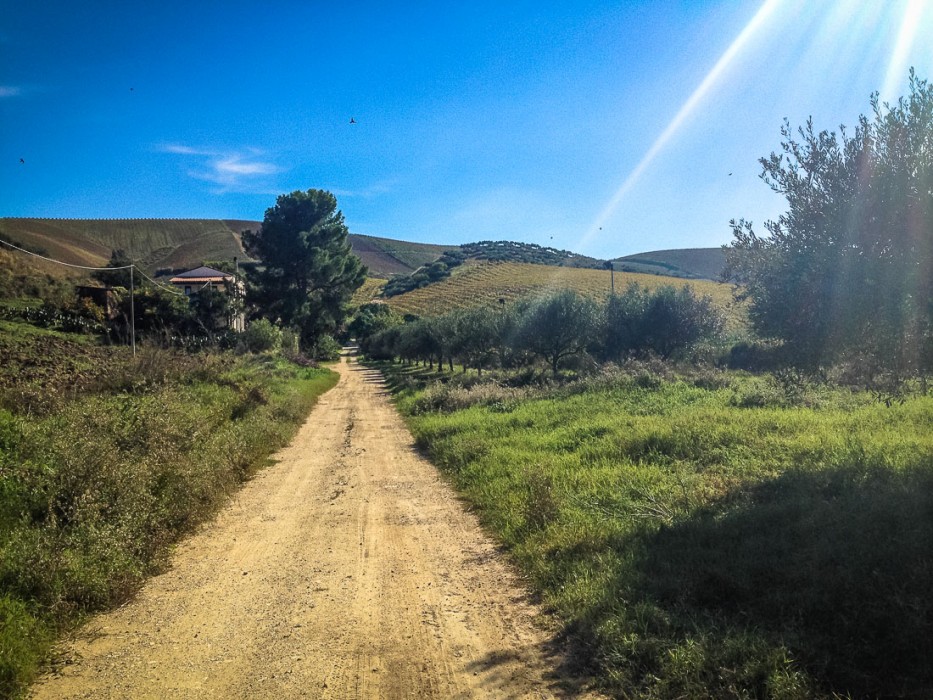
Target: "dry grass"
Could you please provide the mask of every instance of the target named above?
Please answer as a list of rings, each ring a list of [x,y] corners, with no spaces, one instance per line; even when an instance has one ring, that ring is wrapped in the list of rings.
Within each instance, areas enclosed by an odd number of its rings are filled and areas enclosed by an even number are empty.
[[[198,264],[205,260],[232,259],[235,255],[242,260],[246,259],[237,235],[224,221],[192,219],[50,219],[4,218],[0,220],[0,228],[5,234],[30,246],[46,250],[48,256],[71,264],[88,265],[106,265],[113,249],[124,249],[150,273],[160,267],[181,267]],[[59,268],[58,273],[63,275],[66,268]]]
[[[365,304],[374,300],[381,291],[387,280],[379,278],[366,278],[363,284],[354,294],[350,303],[354,306],[359,306]]]

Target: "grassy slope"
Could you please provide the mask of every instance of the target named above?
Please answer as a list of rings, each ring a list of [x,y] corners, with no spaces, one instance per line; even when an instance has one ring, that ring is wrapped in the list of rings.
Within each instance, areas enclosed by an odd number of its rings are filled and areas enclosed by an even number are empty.
[[[160,267],[176,268],[200,265],[206,260],[232,259],[235,255],[242,261],[248,260],[241,246],[241,234],[245,229],[259,230],[261,221],[238,220],[164,219],[68,219],[0,218],[0,232],[31,247],[44,249],[48,256],[71,264],[97,266],[106,264],[112,250],[123,249],[139,259],[150,274]],[[354,250],[368,267],[372,276],[386,278],[393,274],[406,274],[438,257],[445,251],[457,247],[409,242],[352,234],[349,239]],[[65,267],[49,267],[51,274],[65,274]]]
[[[571,288],[593,297],[608,295],[610,286],[609,271],[514,263],[471,262],[454,269],[451,277],[434,284],[389,299],[388,304],[398,312],[425,315],[438,315],[455,308],[480,305],[494,305],[501,299],[510,302],[526,295],[557,288]],[[744,325],[744,310],[734,302],[730,286],[706,280],[684,280],[654,275],[615,272],[615,289],[622,292],[628,284],[634,282],[651,289],[664,285],[690,285],[698,294],[711,296],[716,303],[726,310],[729,329],[738,329]]]
[[[289,441],[319,395],[335,384],[338,375],[325,369],[302,369],[271,358],[181,354],[146,348],[134,359],[125,348],[99,347],[80,337],[44,331],[20,323],[1,321],[0,348],[6,361],[0,365],[0,697],[13,697],[35,673],[53,638],[85,613],[117,604],[131,594],[145,577],[159,570],[170,544],[209,515],[275,450]]]
[[[246,259],[237,235],[223,221],[191,219],[116,219],[110,220],[2,218],[0,222],[0,230],[10,237],[37,248],[46,249],[48,256],[73,264],[96,266],[106,264],[113,249],[123,249],[142,262],[143,266],[150,274],[160,267],[174,268],[199,265],[205,260],[232,259],[235,255],[242,260]]]
[[[915,398],[889,409],[866,396],[827,390],[809,395],[808,405],[783,406],[785,395],[765,379],[720,375],[668,382],[646,372],[599,383],[584,393],[522,400],[509,395],[449,414],[428,413],[409,417],[418,442],[480,511],[484,521],[508,547],[545,600],[586,643],[607,688],[625,698],[806,698],[837,692],[863,696],[933,696],[933,603],[933,576],[933,397]],[[420,404],[409,396],[400,403],[409,412]]]
[[[698,249],[683,249],[652,251],[618,258],[614,261],[627,270],[689,278],[699,278],[713,280],[719,280],[725,261],[725,255],[721,248],[700,248]]]
[[[350,234],[350,241],[355,253],[360,256],[372,276],[386,278],[394,274],[406,274],[425,264],[433,261],[446,251],[455,249],[458,247],[418,243],[354,234]]]

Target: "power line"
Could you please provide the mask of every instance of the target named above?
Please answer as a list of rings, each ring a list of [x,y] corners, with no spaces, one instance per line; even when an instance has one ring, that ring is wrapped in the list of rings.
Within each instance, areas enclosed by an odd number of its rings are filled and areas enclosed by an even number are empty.
[[[138,267],[136,267],[136,271],[144,278],[150,282],[154,285],[158,287],[169,293],[179,296],[186,296],[186,295],[163,284],[158,282],[147,275]],[[116,268],[108,268],[111,269],[118,269]]]
[[[98,271],[107,270],[113,270],[128,269],[136,266],[133,264],[125,266],[111,267],[91,267],[67,263],[47,257],[19,247],[7,241],[0,239],[0,243],[14,249],[32,256],[51,262],[73,268]]]
[[[124,266],[102,267],[94,267],[72,264],[44,256],[22,248],[1,239],[0,243],[8,246],[16,250],[41,259],[68,267],[86,270],[99,271],[120,270],[133,268],[144,278],[155,285],[170,293],[180,296],[185,296],[184,294],[162,284],[154,280],[147,275],[136,265],[132,264]]]

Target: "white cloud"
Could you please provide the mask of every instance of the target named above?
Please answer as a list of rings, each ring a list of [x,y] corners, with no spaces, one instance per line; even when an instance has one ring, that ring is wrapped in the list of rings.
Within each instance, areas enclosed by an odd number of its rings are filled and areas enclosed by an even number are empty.
[[[210,151],[201,150],[178,144],[168,144],[157,147],[160,152],[187,155],[214,155],[214,153]]]
[[[0,98],[9,97],[13,97],[18,96],[22,93],[22,89],[17,86],[10,86],[0,85]]]
[[[257,149],[227,150],[191,147],[183,144],[165,144],[158,147],[161,152],[190,157],[197,160],[197,165],[186,172],[190,177],[212,183],[217,186],[213,191],[217,194],[223,194],[231,192],[252,193],[274,193],[278,190],[271,186],[270,176],[283,172],[284,169],[268,160],[263,151]]]
[[[377,182],[361,188],[347,189],[336,187],[327,187],[325,188],[337,197],[342,197],[353,198],[351,197],[370,198],[389,193],[394,189],[397,181],[393,180],[386,180]]]

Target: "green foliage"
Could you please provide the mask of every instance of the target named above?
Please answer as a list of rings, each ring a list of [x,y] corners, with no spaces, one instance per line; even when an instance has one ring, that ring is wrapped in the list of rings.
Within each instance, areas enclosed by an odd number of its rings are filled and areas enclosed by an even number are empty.
[[[282,346],[282,331],[267,319],[257,319],[249,324],[243,334],[242,338],[247,348],[250,352],[257,353],[276,349]]]
[[[569,385],[508,390],[499,376],[494,383],[447,384],[412,391],[411,369],[385,365],[393,384],[403,387],[398,399],[420,446],[444,470],[510,551],[536,590],[578,639],[610,694],[634,698],[693,698],[925,697],[933,693],[933,618],[929,591],[933,585],[933,470],[933,398],[918,396],[888,408],[866,393],[773,380],[771,400],[743,401],[762,389],[762,378],[705,370],[678,376],[665,365],[643,363]]]
[[[548,363],[556,377],[561,360],[582,353],[595,338],[597,327],[597,307],[595,303],[571,290],[563,290],[519,306],[516,310],[515,343],[517,348],[538,356]]]
[[[0,594],[0,697],[12,698],[33,679],[42,654],[49,641],[49,632],[30,612],[28,608],[23,602]]]
[[[346,328],[349,336],[355,338],[359,343],[364,352],[368,352],[367,347],[371,339],[377,334],[401,323],[402,319],[396,314],[387,305],[379,303],[368,303],[359,308]]]
[[[445,251],[439,258],[422,266],[410,274],[395,276],[384,286],[383,295],[388,298],[422,288],[449,277],[452,269],[461,265],[468,259],[588,268],[601,268],[602,262],[595,259],[565,251],[533,244],[505,241],[481,241],[474,243],[460,245],[458,250]]]
[[[0,414],[0,680],[5,696],[31,678],[53,631],[66,627],[83,613],[120,603],[163,564],[168,545],[212,513],[271,453],[289,441],[317,397],[335,383],[337,375],[324,369],[303,369],[289,363],[211,354],[192,361],[185,355],[145,347],[134,360],[117,348],[118,355],[98,358],[108,369],[106,380],[98,379],[96,392],[69,394],[39,415],[21,401]]]
[[[313,345],[309,350],[309,354],[312,359],[316,361],[335,361],[339,359],[342,348],[341,344],[329,334],[325,334],[317,337]]]
[[[355,290],[362,285],[366,272],[358,257],[352,253],[342,213],[337,210],[336,198],[328,192],[313,189],[279,196],[275,205],[267,210],[260,233],[244,232],[243,244],[251,254],[261,259],[263,267],[255,272],[247,300],[261,309],[264,316],[300,330],[303,345],[311,347],[319,336],[335,332],[343,321],[346,305]]]
[[[449,277],[452,269],[462,264],[467,256],[461,251],[447,251],[436,260],[418,269],[406,276],[396,276],[389,280],[383,290],[383,296],[391,297],[423,287],[440,280]]]
[[[209,337],[229,327],[231,318],[234,313],[235,305],[234,299],[230,294],[212,287],[208,287],[200,290],[188,298],[189,307],[197,327]]]
[[[122,249],[114,249],[112,253],[105,270],[99,270],[92,272],[92,277],[107,286],[114,287],[130,288],[131,282],[131,270],[128,266],[134,265],[135,261]],[[143,279],[132,270],[135,274],[133,282],[138,287]]]
[[[784,341],[790,358],[800,366],[815,367],[845,360],[857,362],[868,377],[890,371],[896,380],[930,370],[933,357],[933,178],[933,86],[910,72],[910,94],[893,105],[880,105],[877,94],[872,97],[873,117],[861,117],[852,135],[815,130],[811,120],[795,133],[787,122],[782,129],[781,151],[761,160],[763,181],[787,199],[788,210],[775,221],[766,222],[767,237],[758,236],[749,221],[733,221],[734,243],[727,251],[729,277],[743,285],[752,302],[750,316],[759,334]]]
[[[679,291],[670,286],[662,286],[652,291],[631,283],[623,294],[611,296],[604,308],[600,353],[604,359],[617,361],[629,355],[641,355],[653,353],[665,359],[671,357],[675,352],[689,348],[704,340],[713,340],[722,332],[725,318],[709,297],[698,298],[690,287],[685,285]]]
[[[655,354],[667,358],[702,341],[715,341],[724,325],[722,314],[708,297],[698,298],[689,286],[679,290],[664,286],[651,291],[632,284],[623,295],[610,297],[605,304],[600,304],[571,290],[555,291],[506,306],[454,310],[442,316],[418,319],[398,327],[397,320],[383,327],[367,319],[369,332],[361,339],[361,348],[371,359],[390,359],[396,357],[408,362],[447,363],[451,370],[455,362],[478,371],[495,367],[530,367],[536,358],[547,364],[554,375],[573,360],[578,370],[592,364],[587,353],[592,352],[604,360],[619,361],[631,355]],[[384,304],[379,314],[389,318]]]

